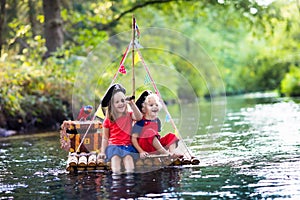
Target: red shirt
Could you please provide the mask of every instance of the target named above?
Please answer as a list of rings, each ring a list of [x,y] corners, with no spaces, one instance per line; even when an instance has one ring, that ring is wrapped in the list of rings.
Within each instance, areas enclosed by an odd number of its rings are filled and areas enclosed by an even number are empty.
[[[153,119],[155,120],[151,120],[145,119],[143,116],[143,119],[135,123],[134,127],[133,125],[132,133],[138,133],[140,138],[146,137],[144,136],[146,131],[153,130],[153,133],[159,137],[160,137],[159,133],[157,133],[161,131],[161,122],[159,118]],[[149,137],[148,135],[147,137]]]
[[[109,140],[108,138],[109,145],[131,145],[131,132],[133,120],[132,119],[132,113],[130,112],[125,115],[121,117],[118,118],[115,122],[111,122],[110,119],[106,118],[103,123],[103,127],[109,129]]]

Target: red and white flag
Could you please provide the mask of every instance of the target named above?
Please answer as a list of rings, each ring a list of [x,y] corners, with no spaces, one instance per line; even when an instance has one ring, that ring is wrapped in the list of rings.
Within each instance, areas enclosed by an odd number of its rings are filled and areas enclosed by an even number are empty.
[[[120,72],[118,73],[124,74],[128,73],[126,71],[126,69],[124,65],[122,65],[120,66],[118,71]]]

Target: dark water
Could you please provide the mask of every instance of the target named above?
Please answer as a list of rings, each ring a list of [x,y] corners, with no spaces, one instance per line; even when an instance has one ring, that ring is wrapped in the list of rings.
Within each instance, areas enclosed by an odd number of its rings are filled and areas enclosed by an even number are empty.
[[[141,199],[300,199],[300,108],[299,101],[295,99],[281,99],[272,97],[250,96],[227,98],[225,121],[219,127],[220,131],[213,131],[213,127],[203,120],[199,128],[199,133],[191,144],[192,151],[201,158],[201,166],[165,169],[149,173],[114,176],[108,173],[94,173],[68,174],[65,170],[66,152],[60,150],[59,133],[51,133],[4,138],[0,138],[0,199],[118,199],[122,198]]]

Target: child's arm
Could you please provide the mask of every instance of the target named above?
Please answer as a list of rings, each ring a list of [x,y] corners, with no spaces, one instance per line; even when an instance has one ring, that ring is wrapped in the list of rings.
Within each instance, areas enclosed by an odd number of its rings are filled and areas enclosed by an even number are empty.
[[[129,105],[130,105],[133,112],[132,118],[133,120],[137,121],[141,120],[143,116],[139,109],[137,107],[133,100],[131,100],[130,102],[129,100]]]
[[[133,146],[136,148],[140,155],[140,158],[144,158],[148,156],[148,153],[143,150],[138,143],[137,137],[138,139],[138,135],[137,133],[133,133],[131,139]]]
[[[104,128],[103,126],[103,133],[102,138],[101,149],[100,154],[102,158],[106,158],[105,151],[108,145],[109,134],[109,130],[108,128]]]

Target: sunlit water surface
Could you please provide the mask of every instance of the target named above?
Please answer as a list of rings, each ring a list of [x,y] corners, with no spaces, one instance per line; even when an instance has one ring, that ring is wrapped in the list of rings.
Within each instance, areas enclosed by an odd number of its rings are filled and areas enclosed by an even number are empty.
[[[0,138],[0,199],[117,199],[124,198],[157,199],[273,199],[300,199],[300,110],[299,101],[295,99],[282,99],[270,97],[242,96],[244,97],[227,97],[227,106],[225,121],[219,125],[219,131],[214,132],[210,124],[202,123],[199,127],[199,133],[191,144],[191,149],[201,160],[200,166],[177,168],[168,168],[149,173],[113,176],[109,173],[92,173],[68,174],[65,170],[66,152],[60,150],[59,133],[51,133],[4,138]]]

